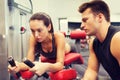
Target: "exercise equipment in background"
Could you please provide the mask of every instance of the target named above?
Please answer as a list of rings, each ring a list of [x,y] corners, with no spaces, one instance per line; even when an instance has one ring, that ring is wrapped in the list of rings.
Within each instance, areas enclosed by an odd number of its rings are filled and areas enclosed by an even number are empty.
[[[67,35],[65,32],[60,32],[63,33],[65,37],[68,37],[72,39],[85,39],[86,37],[86,32],[82,30],[74,30],[70,32],[71,33]]]

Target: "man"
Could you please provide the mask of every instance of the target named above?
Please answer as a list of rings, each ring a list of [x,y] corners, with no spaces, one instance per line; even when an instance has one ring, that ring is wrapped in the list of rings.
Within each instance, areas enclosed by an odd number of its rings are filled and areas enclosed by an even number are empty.
[[[87,70],[86,70],[84,75],[83,80],[96,80],[97,78],[99,67],[100,62],[113,80],[120,80],[120,28],[115,26],[112,26],[110,22],[110,13],[108,5],[103,1],[101,0],[95,0],[93,1],[87,2],[83,4],[79,7],[79,11],[82,15],[82,21],[81,28],[86,31],[87,35],[90,36],[95,36],[95,39],[90,40],[89,46],[90,52],[89,58],[88,61],[88,65]]]

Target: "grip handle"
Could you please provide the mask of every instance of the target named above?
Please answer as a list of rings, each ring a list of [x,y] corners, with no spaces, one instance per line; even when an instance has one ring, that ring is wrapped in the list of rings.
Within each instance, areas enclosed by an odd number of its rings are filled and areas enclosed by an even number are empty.
[[[29,60],[25,60],[24,63],[31,68],[35,66],[35,64],[34,64]],[[44,78],[49,78],[49,75],[46,73],[45,72],[42,76],[46,77]]]
[[[15,62],[12,56],[11,55],[8,59],[9,64],[13,67],[16,66]],[[17,72],[16,74],[19,79],[21,76],[20,72]]]

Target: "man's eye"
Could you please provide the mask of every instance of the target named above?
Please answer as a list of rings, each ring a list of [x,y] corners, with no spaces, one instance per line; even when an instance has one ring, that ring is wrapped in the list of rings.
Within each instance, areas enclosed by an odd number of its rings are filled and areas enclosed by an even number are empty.
[[[86,18],[83,18],[82,21],[85,22],[89,19]]]

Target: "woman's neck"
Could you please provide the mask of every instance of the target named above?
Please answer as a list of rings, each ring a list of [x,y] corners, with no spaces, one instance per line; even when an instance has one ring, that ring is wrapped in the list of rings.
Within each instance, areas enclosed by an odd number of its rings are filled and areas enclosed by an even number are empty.
[[[42,42],[41,43],[42,46],[47,45],[52,42],[52,35],[53,34],[49,33],[45,40]]]

